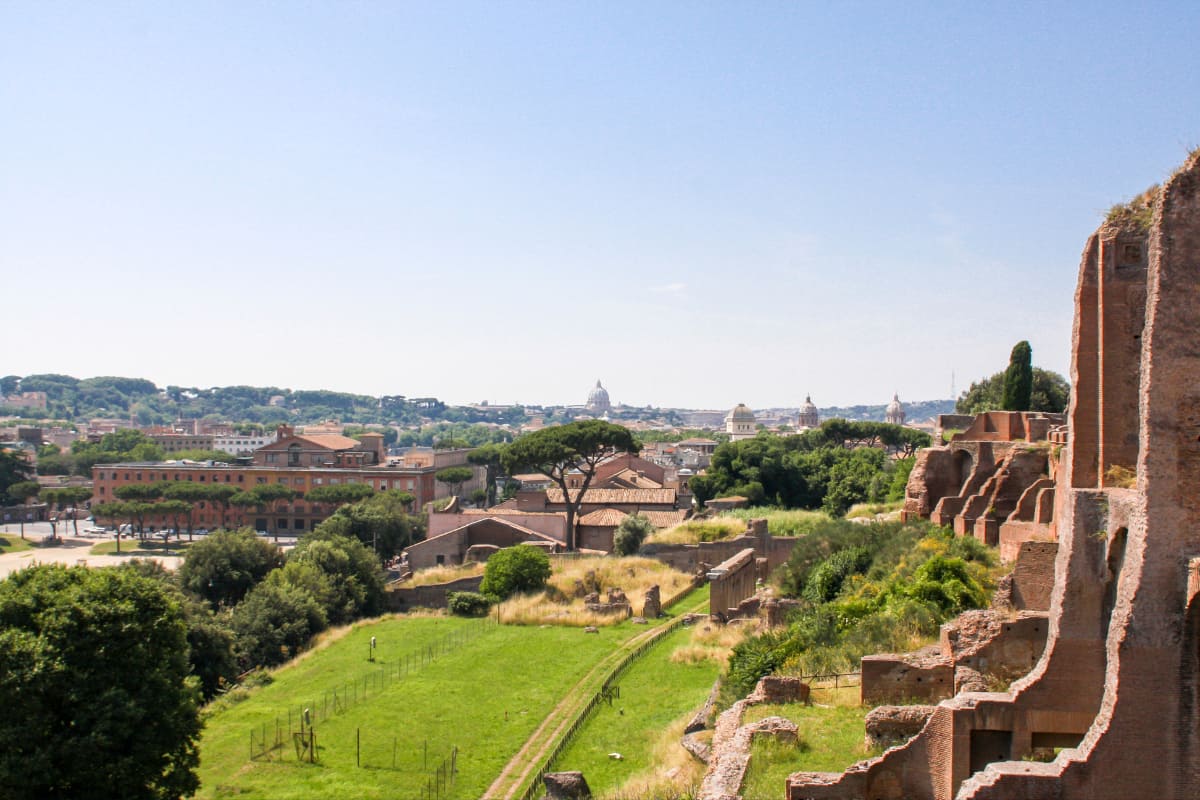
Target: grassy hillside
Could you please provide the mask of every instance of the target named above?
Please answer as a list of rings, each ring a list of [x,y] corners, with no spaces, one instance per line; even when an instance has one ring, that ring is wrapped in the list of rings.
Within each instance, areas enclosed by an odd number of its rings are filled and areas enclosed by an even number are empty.
[[[419,798],[428,774],[457,745],[458,774],[449,798],[478,798],[552,708],[595,661],[644,628],[624,623],[587,635],[577,628],[499,626],[449,617],[392,617],[360,624],[274,673],[274,682],[252,691],[250,698],[210,717],[201,745],[201,798],[277,798],[303,796],[327,798]],[[286,730],[289,709],[326,707],[329,693],[357,681],[359,699],[345,711],[315,723],[319,763],[298,763],[289,738],[279,761],[249,760],[251,729],[266,730],[271,738],[277,717]],[[478,629],[483,624],[487,629],[421,666],[420,656],[449,634]],[[383,681],[378,675],[417,664],[400,680]],[[372,635],[377,638],[376,664],[367,661]],[[356,733],[361,737],[361,767],[356,765]]]

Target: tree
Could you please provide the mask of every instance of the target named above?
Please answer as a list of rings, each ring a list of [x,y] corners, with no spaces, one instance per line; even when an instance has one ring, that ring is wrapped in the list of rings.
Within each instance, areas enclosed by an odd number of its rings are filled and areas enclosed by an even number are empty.
[[[613,551],[616,555],[629,556],[636,554],[645,540],[653,531],[653,526],[647,518],[635,513],[623,519],[614,532],[613,543]]]
[[[470,463],[480,466],[484,466],[486,470],[485,477],[486,503],[489,507],[496,504],[497,492],[496,480],[498,471],[501,465],[501,459],[503,452],[503,447],[493,443],[489,443],[469,452],[467,458]]]
[[[343,484],[317,486],[311,489],[306,493],[305,498],[308,502],[335,505],[358,502],[371,496],[375,493],[371,486],[363,483],[347,483]]]
[[[145,515],[153,511],[153,502],[163,496],[164,486],[160,483],[152,484],[128,484],[116,487],[112,492],[116,497],[125,502],[125,509],[131,520],[131,525],[136,523],[139,538],[143,537]]]
[[[551,574],[548,555],[541,548],[526,544],[500,549],[488,558],[480,590],[484,594],[504,599],[515,593],[537,591],[544,587]]]
[[[423,516],[409,513],[415,499],[412,494],[401,490],[387,490],[352,504],[344,505],[312,530],[310,537],[327,538],[334,536],[344,536],[356,539],[372,550],[381,561],[386,561],[412,543],[424,537],[426,523]]]
[[[170,481],[163,488],[163,497],[167,500],[180,501],[189,504],[188,519],[188,530],[189,542],[193,540],[194,518],[195,505],[208,497],[208,486],[190,481]]]
[[[1009,365],[1005,373],[1003,391],[1003,409],[1010,411],[1026,411],[1030,409],[1033,380],[1031,358],[1032,352],[1028,341],[1021,341],[1014,346],[1011,352]]]
[[[323,606],[330,623],[341,624],[362,616],[378,615],[382,610],[385,590],[384,576],[379,562],[369,548],[356,539],[339,536],[324,538],[314,537],[310,534],[302,539],[290,555],[285,570],[299,564],[308,565],[319,571],[327,580],[330,591]]]
[[[0,721],[0,795],[13,800],[53,800],[73,798],[131,798],[135,800],[170,800],[191,794],[197,789],[198,739],[201,728],[196,680],[189,677],[188,646],[180,602],[162,583],[127,569],[92,569],[45,565],[26,568],[0,582]]]
[[[327,623],[324,613],[315,598],[302,588],[280,581],[264,581],[253,588],[233,611],[231,624],[237,638],[237,646],[242,667],[270,666],[284,662],[304,647],[314,634],[324,629]]]
[[[92,509],[95,519],[109,519],[115,521],[114,526],[116,529],[116,552],[120,554],[121,520],[127,517],[126,507],[128,503],[110,501],[95,504]]]
[[[37,497],[41,490],[40,485],[35,481],[23,480],[9,484],[6,488],[8,496],[17,503],[23,505],[28,505],[31,500]],[[24,529],[25,514],[23,511],[20,515],[20,538],[25,539]],[[4,455],[1,451],[0,456]]]
[[[0,498],[7,494],[11,496],[10,489],[14,484],[31,481],[33,474],[33,469],[23,455],[15,451],[0,448]]]
[[[273,544],[257,536],[253,531],[244,528],[234,531],[220,530],[193,544],[188,550],[178,572],[179,584],[188,592],[209,602],[212,607],[229,606],[237,603],[272,570],[283,564],[282,552]]]
[[[640,448],[632,433],[622,426],[599,420],[585,420],[538,430],[519,437],[506,447],[502,456],[502,463],[509,474],[530,470],[542,472],[551,478],[563,492],[566,509],[566,548],[573,551],[576,546],[575,519],[578,515],[585,494],[601,461],[618,452],[638,453]],[[577,473],[582,477],[574,494],[568,489],[568,474]]]
[[[1054,372],[1035,367],[1033,371],[1031,396],[1029,410],[1056,413],[1065,411],[1069,400],[1070,386],[1064,377]],[[958,414],[976,414],[992,410],[1003,409],[1003,388],[1005,372],[998,372],[971,385],[957,400],[955,410]]]
[[[226,514],[232,497],[238,494],[240,490],[233,486],[227,485],[209,485],[206,493],[204,499],[218,507],[220,518],[220,528],[226,528]],[[257,490],[266,487],[256,487]]]
[[[435,472],[435,479],[440,482],[444,483],[451,487],[451,494],[457,496],[460,490],[461,485],[469,480],[475,475],[471,468],[463,466],[449,466]]]

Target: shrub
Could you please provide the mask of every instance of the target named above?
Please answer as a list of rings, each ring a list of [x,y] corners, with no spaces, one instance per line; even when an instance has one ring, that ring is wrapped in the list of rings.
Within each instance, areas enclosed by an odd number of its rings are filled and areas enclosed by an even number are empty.
[[[613,553],[620,556],[629,556],[637,553],[642,544],[653,530],[653,526],[648,519],[638,514],[634,514],[625,518],[619,525],[614,533],[613,542]]]
[[[486,563],[484,576],[480,589],[482,593],[504,599],[515,593],[537,591],[544,587],[551,574],[548,556],[542,549],[529,545],[519,545],[514,547],[505,548],[490,556]]]
[[[448,609],[453,614],[461,616],[482,616],[486,614],[492,603],[486,595],[476,592],[464,591],[462,592],[452,592],[448,594]]]

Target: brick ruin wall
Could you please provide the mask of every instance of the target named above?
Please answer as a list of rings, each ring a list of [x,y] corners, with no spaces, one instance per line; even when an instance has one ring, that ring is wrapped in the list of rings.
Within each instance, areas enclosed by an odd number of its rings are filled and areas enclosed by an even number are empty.
[[[738,613],[736,609],[746,600],[755,595],[758,573],[754,550],[749,547],[734,556],[724,561],[709,572],[710,584],[710,614],[725,621]]]
[[[796,773],[788,781],[788,800],[870,798],[1009,800],[1020,798],[1180,798],[1194,796],[1200,779],[1200,498],[1200,353],[1194,342],[1200,326],[1200,153],[1195,153],[1156,195],[1149,234],[1131,225],[1107,224],[1089,239],[1080,267],[1072,347],[1070,434],[1055,476],[1054,523],[1058,539],[1047,645],[1034,669],[1005,692],[966,692],[940,704],[921,733],[902,746],[839,774]],[[1021,759],[1036,751],[1056,752],[1053,762],[1036,763]],[[1114,467],[1137,470],[1131,487]],[[1032,585],[1031,598],[1045,589]]]

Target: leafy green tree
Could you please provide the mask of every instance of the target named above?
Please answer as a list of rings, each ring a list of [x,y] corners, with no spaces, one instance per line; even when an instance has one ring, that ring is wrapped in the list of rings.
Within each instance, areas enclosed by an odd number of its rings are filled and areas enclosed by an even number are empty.
[[[196,504],[208,498],[208,485],[187,481],[171,481],[164,484],[162,496],[167,500],[179,501],[189,504],[188,519],[188,536],[189,542],[193,540],[194,520],[194,511]]]
[[[142,432],[131,429],[121,429],[104,436],[97,442],[78,441],[73,444],[72,451],[77,473],[83,475],[90,475],[93,465],[105,463],[136,462],[160,462],[164,460],[164,453],[161,447],[152,441]]]
[[[1032,387],[1029,410],[1056,413],[1065,411],[1069,400],[1070,386],[1064,377],[1054,372],[1035,367],[1032,371]],[[992,410],[1002,409],[1005,372],[1000,372],[972,384],[957,401],[955,411],[961,414],[976,414]]]
[[[544,587],[551,574],[548,555],[541,548],[525,544],[504,548],[491,555],[486,562],[484,576],[480,589],[483,594],[504,599],[516,593],[538,591]]]
[[[380,492],[359,502],[342,506],[315,528],[312,533],[320,537],[343,536],[356,539],[372,550],[381,561],[386,561],[412,543],[424,537],[426,521],[423,516],[408,513],[415,498],[410,493],[398,490]]]
[[[463,466],[451,466],[438,470],[435,474],[435,480],[446,484],[450,487],[452,495],[458,496],[462,484],[470,480],[474,474],[471,468]]]
[[[544,473],[562,490],[566,509],[566,546],[569,551],[576,548],[575,520],[579,513],[585,493],[590,486],[600,462],[618,452],[638,453],[640,446],[630,431],[622,426],[599,420],[584,420],[538,430],[519,437],[506,447],[502,456],[503,466],[510,475],[528,470]],[[572,491],[568,488],[567,476],[575,472],[582,478],[579,487]]]
[[[362,483],[345,483],[333,485],[326,485],[314,487],[306,493],[305,499],[311,503],[339,505],[358,502],[372,496],[375,492],[370,485]]]
[[[169,800],[192,794],[197,788],[198,740],[201,728],[196,681],[190,677],[185,623],[179,601],[162,583],[126,569],[94,569],[44,565],[23,569],[0,582],[0,732],[0,795],[13,800],[64,800],[114,798]]]
[[[620,556],[630,556],[636,554],[645,540],[653,531],[653,526],[647,518],[638,514],[632,514],[623,519],[614,532],[613,541],[613,552]]]
[[[311,637],[325,628],[328,622],[321,607],[314,597],[302,588],[282,581],[265,581],[255,586],[233,610],[231,624],[236,637],[240,663],[243,668],[280,664],[292,657],[306,646]]]
[[[5,487],[8,497],[17,504],[27,505],[40,494],[41,488],[37,481],[27,480],[20,480],[9,484]],[[25,540],[24,528],[25,516],[23,512],[20,516],[20,537]],[[0,450],[0,461],[7,454]]]
[[[207,488],[204,499],[216,506],[219,512],[220,527],[225,529],[227,512],[232,498],[241,491],[232,485],[214,485],[210,484]],[[263,486],[255,489],[267,488]]]
[[[489,507],[496,504],[497,492],[496,482],[503,452],[503,447],[497,444],[489,443],[475,449],[468,453],[468,461],[472,464],[485,467],[485,477],[486,503]]]
[[[282,565],[283,557],[279,548],[257,536],[253,531],[244,528],[235,531],[219,530],[190,546],[178,571],[179,584],[188,592],[207,601],[213,608],[235,605],[272,570]]]
[[[10,488],[15,484],[31,481],[33,474],[33,470],[30,464],[19,452],[0,448],[0,498],[7,494],[11,497]]]
[[[127,503],[116,501],[110,501],[93,504],[92,510],[94,517],[98,520],[111,520],[116,530],[116,552],[120,554],[121,532],[121,520],[126,519],[128,515],[126,509]]]
[[[1032,352],[1028,341],[1021,341],[1014,346],[1010,356],[1010,362],[1005,374],[1003,392],[1003,409],[1010,411],[1026,411],[1030,409],[1033,381],[1032,365],[1031,360]]]
[[[324,576],[330,588],[323,605],[330,624],[340,624],[364,616],[378,615],[383,609],[385,586],[383,573],[375,555],[357,539],[339,536],[314,537],[311,533],[302,538],[290,555],[285,570],[296,563],[311,566]]]

